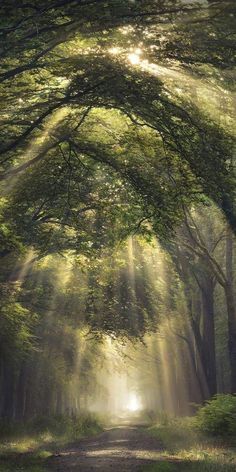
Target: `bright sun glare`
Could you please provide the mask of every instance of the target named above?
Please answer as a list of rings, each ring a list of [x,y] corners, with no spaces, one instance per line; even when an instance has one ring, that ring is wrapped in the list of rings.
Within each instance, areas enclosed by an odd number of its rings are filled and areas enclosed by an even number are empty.
[[[136,395],[135,394],[131,394],[129,398],[129,400],[127,405],[127,409],[132,412],[134,412],[140,409],[140,403]]]
[[[142,61],[142,57],[141,59],[142,54],[142,50],[139,48],[137,48],[132,50],[127,54],[128,53],[123,50],[119,47],[113,47],[109,49],[109,53],[114,56],[122,55],[122,53],[125,53],[125,55],[129,62],[133,65],[137,65],[141,63]]]
[[[141,60],[141,57],[140,57],[142,53],[142,50],[139,48],[138,48],[133,51],[133,52],[128,55],[128,59],[129,61],[132,65],[136,65],[140,64]]]
[[[140,63],[140,56],[138,54],[132,53],[133,54],[129,54],[128,57],[129,60],[131,64],[136,65]]]

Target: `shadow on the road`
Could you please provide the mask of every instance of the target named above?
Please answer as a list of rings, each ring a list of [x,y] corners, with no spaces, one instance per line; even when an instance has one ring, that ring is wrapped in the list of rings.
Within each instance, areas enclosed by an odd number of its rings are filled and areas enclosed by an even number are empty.
[[[155,437],[150,436],[142,429],[135,427],[116,427],[108,430],[93,438],[84,439],[79,442],[72,444],[58,454],[54,455],[49,462],[49,466],[58,472],[86,472],[90,471],[111,472],[197,472],[212,470],[219,472],[233,472],[233,470],[217,463],[210,465],[210,469],[206,467],[206,462],[203,460],[192,461],[188,460],[184,461],[175,457],[170,455],[166,455],[165,450],[161,442]]]
[[[148,436],[145,431],[135,427],[118,427],[112,428],[93,438],[81,440],[79,443],[72,444],[59,454],[55,455],[50,461],[50,465],[58,471],[62,472],[86,471],[99,470],[104,472],[113,470],[118,472],[138,471],[143,470],[146,466],[154,464],[157,459],[159,454],[163,451],[162,445],[158,439]]]

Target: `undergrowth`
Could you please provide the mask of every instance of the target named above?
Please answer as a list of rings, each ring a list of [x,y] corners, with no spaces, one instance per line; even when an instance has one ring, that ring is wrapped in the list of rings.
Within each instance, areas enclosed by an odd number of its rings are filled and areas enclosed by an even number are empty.
[[[236,459],[235,438],[227,439],[223,436],[217,437],[208,436],[200,432],[197,418],[169,418],[165,417],[164,421],[157,424],[149,428],[149,434],[158,438],[161,442],[163,446],[163,452],[160,452],[160,460],[156,463],[146,468],[145,471],[150,472],[205,472],[236,472]]]
[[[1,439],[0,448],[0,472],[43,472],[47,471],[47,460],[59,449],[65,445],[81,438],[95,434],[102,431],[102,421],[94,415],[85,413],[76,418],[72,418],[63,416],[56,416],[48,418],[44,417],[38,417],[26,423],[18,423],[0,422],[0,435]]]

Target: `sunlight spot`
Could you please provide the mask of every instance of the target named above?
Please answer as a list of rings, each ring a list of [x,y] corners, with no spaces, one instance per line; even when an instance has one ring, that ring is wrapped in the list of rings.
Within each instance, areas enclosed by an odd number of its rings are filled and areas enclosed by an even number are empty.
[[[118,55],[122,50],[121,48],[117,47],[113,47],[109,49],[110,54],[114,55]]]
[[[134,27],[130,25],[126,26],[123,26],[119,28],[119,31],[124,35],[128,35],[128,34],[133,32],[134,31]]]
[[[58,80],[61,86],[64,87],[68,86],[70,83],[71,82],[70,79],[69,79],[65,77],[58,77]]]
[[[136,65],[140,64],[141,60],[140,58],[140,54],[134,53],[132,53],[128,55],[128,59],[129,61],[132,65]]]

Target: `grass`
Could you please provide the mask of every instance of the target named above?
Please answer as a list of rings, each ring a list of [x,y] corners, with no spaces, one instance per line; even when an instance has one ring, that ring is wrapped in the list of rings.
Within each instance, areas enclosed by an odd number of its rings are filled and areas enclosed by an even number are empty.
[[[42,418],[36,420],[32,423],[21,428],[17,428],[14,436],[12,427],[10,434],[0,429],[2,440],[0,446],[0,472],[47,472],[47,462],[50,457],[64,446],[83,437],[95,434],[102,430],[101,423],[95,418],[88,415],[81,415],[79,419],[74,419],[62,417],[46,419]],[[229,444],[229,439],[217,438],[211,438],[201,435],[197,430],[191,418],[179,419],[169,419],[165,418],[162,422],[147,429],[148,433],[161,441],[163,448],[160,452],[160,459],[152,465],[144,468],[143,472],[236,472],[236,457],[235,440]]]
[[[61,448],[70,443],[83,437],[90,436],[101,431],[102,427],[98,419],[89,415],[82,415],[78,419],[74,419],[63,417],[58,417],[46,419],[44,418],[37,419],[30,424],[24,425],[16,425],[16,434],[13,433],[14,427],[12,424],[7,432],[0,428],[0,434],[2,438],[0,445],[0,472],[47,472],[47,462],[50,457]]]
[[[154,425],[148,429],[149,434],[156,437],[161,440],[164,450],[160,452],[160,461],[144,469],[144,472],[236,472],[236,458],[235,439],[231,438],[231,444],[227,443],[225,439],[221,438],[211,438],[201,435],[197,430],[194,424],[194,420],[190,418],[184,419],[175,419],[167,421],[163,424]]]

